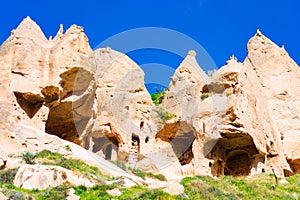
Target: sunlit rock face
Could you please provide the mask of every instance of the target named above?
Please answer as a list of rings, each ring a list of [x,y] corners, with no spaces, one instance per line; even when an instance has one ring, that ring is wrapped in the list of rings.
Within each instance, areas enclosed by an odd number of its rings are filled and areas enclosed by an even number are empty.
[[[28,17],[22,21],[0,48],[0,106],[1,110],[0,127],[0,149],[9,152],[18,153],[18,149],[40,150],[43,145],[55,150],[55,142],[61,149],[64,139],[73,142],[99,155],[107,160],[122,160],[132,167],[163,173],[169,178],[196,175],[211,175],[219,177],[224,175],[245,176],[263,172],[274,173],[280,176],[291,175],[300,171],[300,151],[298,147],[300,135],[300,91],[300,74],[299,67],[288,55],[284,48],[280,48],[258,31],[247,45],[248,55],[244,62],[239,62],[233,57],[222,67],[209,77],[196,62],[196,52],[190,51],[175,72],[159,106],[154,105],[144,85],[144,71],[127,56],[108,47],[95,50],[91,49],[82,27],[74,25],[64,32],[62,25],[54,38],[47,39],[37,24]],[[42,139],[35,136],[38,130],[49,134]],[[53,134],[62,139],[53,139]],[[6,160],[1,158],[3,167]]]
[[[20,124],[31,126],[74,142],[78,144],[82,144],[80,137],[81,128],[91,116],[92,110],[83,108],[87,107],[91,107],[93,99],[93,88],[95,84],[93,75],[95,71],[95,64],[91,62],[92,54],[92,49],[89,47],[88,40],[81,27],[73,25],[64,34],[62,26],[53,40],[47,40],[37,24],[28,17],[21,22],[16,30],[13,30],[10,37],[3,43],[0,50],[1,64],[1,70],[4,74],[2,84],[3,93],[8,96],[5,99],[10,101],[5,109],[10,115],[10,121]]]

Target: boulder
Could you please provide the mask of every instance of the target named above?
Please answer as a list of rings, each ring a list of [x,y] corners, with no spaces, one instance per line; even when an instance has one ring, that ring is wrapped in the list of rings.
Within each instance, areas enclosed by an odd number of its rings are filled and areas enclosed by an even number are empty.
[[[113,189],[105,191],[110,195],[113,196],[118,196],[122,195],[123,192],[119,189],[117,188],[115,188]]]
[[[26,189],[31,189],[29,190],[36,189],[42,190],[44,189],[66,184],[77,186],[82,185],[88,187],[92,187],[95,185],[95,181],[90,180],[86,178],[81,174],[77,174],[71,171],[61,167],[57,166],[32,165],[23,165],[18,171],[14,180],[14,185],[21,188]]]

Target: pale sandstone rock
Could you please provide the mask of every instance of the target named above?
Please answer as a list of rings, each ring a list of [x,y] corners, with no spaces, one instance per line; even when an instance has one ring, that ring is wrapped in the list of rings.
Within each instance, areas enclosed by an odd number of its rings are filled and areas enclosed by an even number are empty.
[[[120,189],[116,188],[113,189],[105,191],[112,196],[118,196],[122,195],[122,191]]]
[[[28,17],[21,22],[21,24],[12,33],[10,37],[3,43],[0,49],[1,77],[1,91],[4,95],[1,105],[6,105],[2,112],[10,119],[10,125],[6,125],[6,128],[13,127],[14,131],[20,123],[26,125],[31,126],[74,142],[80,144],[80,129],[91,115],[91,111],[83,113],[81,110],[91,106],[91,102],[93,94],[93,70],[95,71],[95,65],[92,61],[92,52],[82,28],[74,25],[63,34],[53,40],[47,40],[37,24]],[[0,124],[8,124],[6,122]]]
[[[0,200],[8,200],[8,199],[1,191],[0,194]]]
[[[94,54],[96,59],[97,66],[96,79],[97,83],[96,98],[97,100],[94,105],[95,117],[91,126],[92,128],[85,133],[90,139],[86,141],[87,145],[86,146],[90,149],[96,149],[96,151],[107,151],[107,148],[112,148],[119,151],[118,157],[121,159],[126,160],[126,155],[131,151],[133,139],[139,140],[139,154],[145,154],[151,145],[146,144],[146,138],[153,138],[156,131],[156,126],[152,118],[151,111],[153,104],[151,98],[144,85],[144,73],[138,65],[125,55],[110,49],[111,48],[105,48],[103,49],[97,49]],[[123,156],[121,153],[122,152],[126,153]]]
[[[14,185],[21,188],[28,189],[37,189],[42,190],[47,188],[54,187],[59,185],[68,184],[76,186],[83,185],[87,187],[93,187],[95,184],[95,182],[86,178],[82,175],[76,174],[73,172],[64,168],[57,166],[32,165],[23,165],[18,171],[14,180]]]
[[[200,101],[201,91],[202,87],[210,82],[209,78],[206,74],[200,67],[197,62],[195,57],[196,53],[191,50],[176,70],[174,74],[171,79],[168,89],[165,93],[165,95],[161,106],[167,111],[174,114],[182,120],[190,123],[192,116],[197,113],[198,109],[198,105]]]
[[[299,116],[300,110],[300,71],[299,67],[290,57],[284,48],[279,47],[261,33],[257,32],[255,36],[251,38],[247,46],[248,54],[247,58],[245,59],[245,63],[252,67],[255,72],[256,72],[259,82],[264,89],[271,113],[275,122],[275,125],[278,130],[286,157],[294,171],[300,171],[299,164],[297,161],[300,157],[299,143],[297,142],[300,138],[300,120]]]
[[[163,189],[163,191],[173,195],[177,195],[185,193],[184,192],[184,187],[180,184],[176,182],[169,182],[169,183],[166,188]]]
[[[300,74],[299,67],[288,55],[284,48],[280,48],[259,32],[248,43],[248,55],[244,63],[239,63],[233,55],[225,66],[209,77],[201,70],[195,59],[196,53],[191,51],[176,70],[161,106],[166,111],[176,114],[176,118],[170,120],[163,126],[159,123],[157,111],[144,85],[144,73],[132,60],[125,55],[108,48],[92,51],[82,27],[73,25],[64,33],[62,24],[53,40],[47,40],[37,24],[27,17],[0,47],[0,89],[1,93],[0,102],[1,115],[0,124],[0,151],[4,153],[6,167],[21,166],[23,162],[7,155],[18,155],[27,151],[36,152],[46,149],[83,160],[90,164],[97,166],[107,174],[128,176],[128,174],[103,159],[112,160],[120,159],[127,161],[130,157],[135,163],[130,164],[147,171],[161,172],[168,178],[179,178],[192,175],[252,175],[264,171],[270,173],[274,170],[278,176],[300,173],[299,128],[300,98],[299,100]],[[81,145],[97,153],[98,156],[70,143],[44,133],[44,131]],[[66,150],[66,145],[70,146],[72,151]],[[132,178],[140,183],[140,179]]]
[[[75,195],[75,191],[74,188],[70,188],[67,192],[67,196],[66,200],[78,200],[81,198],[79,196]]]

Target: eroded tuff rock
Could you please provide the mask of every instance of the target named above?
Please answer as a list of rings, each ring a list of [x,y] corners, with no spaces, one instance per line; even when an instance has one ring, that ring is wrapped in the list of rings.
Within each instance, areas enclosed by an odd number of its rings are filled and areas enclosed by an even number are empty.
[[[0,48],[0,90],[2,94],[0,98],[1,115],[0,124],[0,155],[2,168],[14,165],[23,165],[19,161],[13,162],[7,154],[17,155],[25,151],[37,152],[46,149],[82,159],[95,165],[108,174],[129,175],[103,159],[110,160],[120,159],[127,162],[130,166],[161,173],[172,179],[178,177],[194,175],[212,175],[216,176],[229,175],[249,175],[262,172],[275,173],[281,176],[300,172],[300,151],[298,150],[300,103],[298,91],[300,74],[299,67],[288,55],[286,51],[273,43],[259,32],[247,43],[248,55],[244,62],[240,63],[233,57],[220,69],[210,77],[205,74],[196,61],[196,52],[190,51],[171,78],[169,87],[160,106],[155,107],[144,85],[144,71],[128,57],[107,47],[93,51],[88,44],[88,40],[81,27],[73,25],[64,33],[62,25],[54,39],[46,39],[39,27],[30,18],[26,18],[3,44]],[[98,154],[97,156],[72,143],[70,153],[63,146],[71,144],[61,139],[65,139],[82,146]],[[173,119],[162,122],[159,117],[167,112],[173,114]]]
[[[196,60],[196,55],[195,51],[191,50],[176,70],[174,74],[171,79],[168,89],[165,93],[163,101],[161,106],[167,111],[174,114],[179,117],[180,116],[181,120],[191,122],[192,117],[197,113],[199,104],[201,100],[200,97],[202,87],[210,82],[210,79],[205,72],[201,69]]]
[[[11,32],[11,36],[3,43],[0,49],[1,75],[1,91],[4,95],[1,101],[2,112],[6,117],[10,119],[8,124],[7,120],[1,124],[8,128],[16,129],[15,125],[20,124],[31,126],[74,142],[80,145],[80,129],[91,115],[92,113],[85,109],[91,105],[92,96],[94,84],[93,77],[95,66],[91,59],[92,51],[88,44],[88,40],[81,27],[73,25],[64,34],[62,26],[54,40],[47,40],[37,24],[27,16],[16,29]]]
[[[256,74],[262,87],[263,87],[266,94],[266,100],[267,100],[277,129],[280,135],[282,146],[283,144],[283,149],[288,161],[295,172],[298,173],[300,169],[299,166],[300,151],[298,142],[300,138],[300,120],[299,116],[300,112],[300,71],[299,67],[289,56],[284,47],[279,47],[259,32],[252,38],[251,38],[247,46],[248,51],[248,55],[244,62],[252,67]]]
[[[156,131],[156,126],[153,119],[152,109],[153,105],[151,98],[144,85],[144,73],[138,65],[133,62],[130,58],[123,54],[115,51],[108,47],[103,49],[97,49],[94,53],[97,65],[96,80],[97,88],[95,94],[96,99],[94,106],[95,117],[89,123],[91,129],[86,129],[85,135],[87,135],[85,142],[87,147],[94,152],[103,153],[108,160],[116,156],[111,154],[118,151],[118,158],[124,160],[128,160],[128,155],[134,146],[133,143],[138,146],[136,150],[140,154],[144,154],[148,151],[149,145],[149,140],[153,138]]]
[[[21,188],[26,189],[37,189],[41,190],[66,184],[70,184],[76,186],[83,185],[87,187],[93,187],[96,183],[86,178],[82,175],[76,174],[73,172],[64,168],[57,166],[34,165],[24,165],[19,168],[14,181],[14,185]]]

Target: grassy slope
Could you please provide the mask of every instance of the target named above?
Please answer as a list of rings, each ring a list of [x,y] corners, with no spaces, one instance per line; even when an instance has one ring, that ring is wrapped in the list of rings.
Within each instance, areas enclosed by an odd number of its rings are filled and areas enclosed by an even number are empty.
[[[168,194],[160,190],[148,190],[146,186],[139,186],[128,188],[124,188],[119,184],[109,185],[101,184],[101,179],[111,179],[103,175],[95,168],[87,165],[81,161],[63,158],[61,155],[47,151],[43,151],[38,154],[35,159],[42,159],[47,164],[57,165],[65,167],[71,170],[75,170],[81,172],[90,177],[96,177],[100,179],[99,184],[91,189],[83,186],[73,187],[76,193],[82,200],[105,199],[190,199],[300,199],[300,175],[296,175],[291,177],[286,178],[289,183],[287,184],[279,184],[274,191],[275,181],[274,175],[263,174],[249,178],[237,178],[225,176],[222,179],[218,180],[211,177],[203,176],[191,177],[185,178],[181,181],[185,188],[185,195],[174,196]],[[25,197],[22,199],[30,199],[30,197],[34,199],[41,200],[51,199],[55,200],[60,199],[65,199],[67,190],[73,186],[60,186],[44,190],[26,190],[15,187],[12,183],[17,170],[14,169],[0,171],[0,188],[5,195],[10,196],[18,193]],[[111,197],[106,191],[114,188],[118,188],[124,193],[119,197]]]

